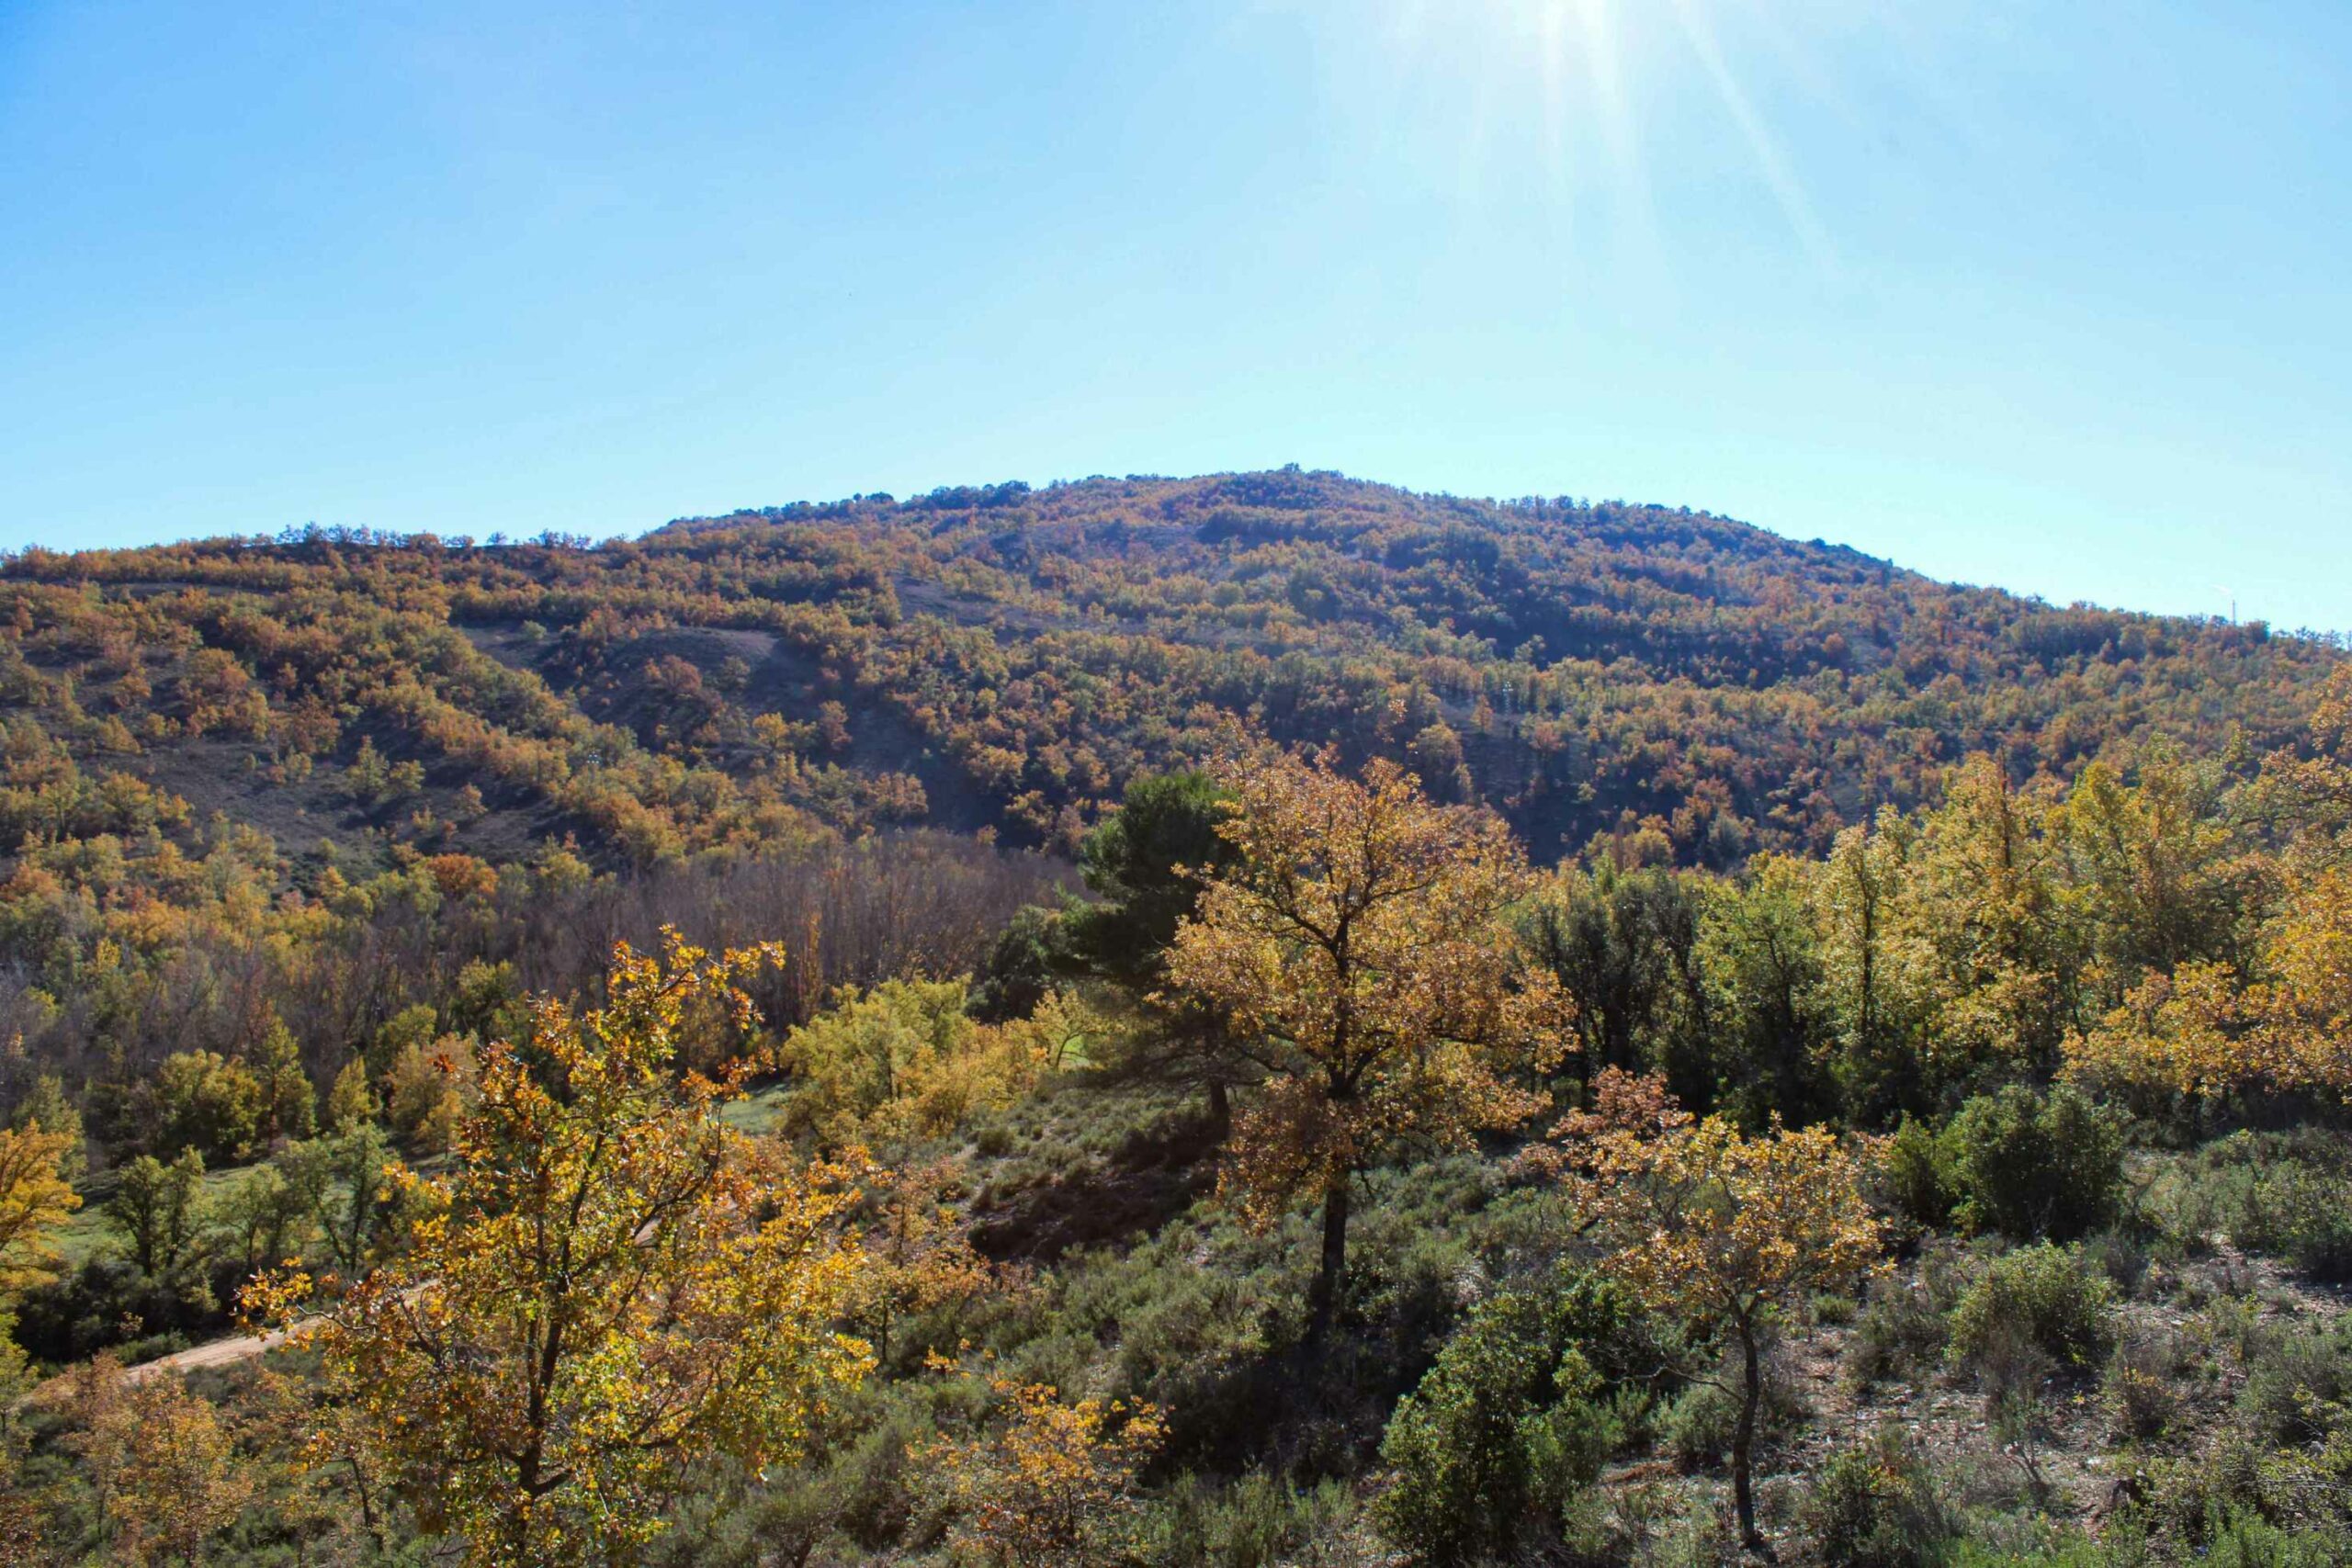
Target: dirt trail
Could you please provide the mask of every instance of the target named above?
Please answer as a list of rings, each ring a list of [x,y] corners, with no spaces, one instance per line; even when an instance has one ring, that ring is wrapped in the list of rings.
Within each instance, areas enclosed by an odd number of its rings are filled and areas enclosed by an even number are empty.
[[[140,1382],[165,1371],[184,1374],[192,1371],[232,1365],[256,1357],[289,1342],[293,1331],[280,1330],[259,1336],[238,1337],[213,1341],[123,1369],[126,1381]]]

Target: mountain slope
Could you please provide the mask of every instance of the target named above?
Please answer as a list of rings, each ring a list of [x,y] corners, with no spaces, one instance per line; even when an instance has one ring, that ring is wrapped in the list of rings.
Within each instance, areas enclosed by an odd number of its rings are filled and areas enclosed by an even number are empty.
[[[1067,847],[1136,773],[1204,758],[1236,718],[1281,739],[1408,757],[1440,792],[1490,800],[1547,856],[1603,832],[1639,836],[1643,852],[1729,864],[1757,848],[1821,846],[1841,823],[1932,794],[1940,770],[1972,750],[1996,751],[2020,778],[2160,735],[2196,748],[2282,739],[2302,716],[2335,650],[2253,627],[2071,608],[1939,583],[1846,549],[1797,543],[1704,513],[1561,500],[1496,504],[1299,471],[970,488],[686,519],[635,541],[489,543],[321,531],[109,553],[23,552],[0,579],[0,705],[11,727],[0,840],[130,832],[224,816],[268,831],[279,850],[382,860],[400,843],[503,863],[570,835],[592,862],[639,865],[915,821]]]

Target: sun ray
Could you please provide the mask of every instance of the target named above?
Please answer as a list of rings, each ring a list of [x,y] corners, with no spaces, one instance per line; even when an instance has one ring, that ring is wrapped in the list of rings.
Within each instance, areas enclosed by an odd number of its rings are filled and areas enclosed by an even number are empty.
[[[1555,0],[1555,9],[1572,4],[1577,18],[1592,119],[1606,154],[1615,200],[1620,204],[1623,231],[1645,256],[1662,256],[1647,174],[1626,81],[1621,29],[1613,0]]]
[[[1792,228],[1819,266],[1834,276],[1841,270],[1830,238],[1813,210],[1803,186],[1724,58],[1709,18],[1695,0],[1671,0],[1670,9],[1681,33],[1711,79],[1724,105],[1744,136],[1764,178]]]

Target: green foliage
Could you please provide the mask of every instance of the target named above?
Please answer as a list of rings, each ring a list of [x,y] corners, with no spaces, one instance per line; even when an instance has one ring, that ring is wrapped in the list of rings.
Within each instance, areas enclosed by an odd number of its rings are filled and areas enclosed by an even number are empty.
[[[1984,1275],[1962,1294],[1951,1319],[1951,1355],[1958,1364],[1980,1368],[2018,1348],[2030,1347],[2062,1366],[2082,1368],[2098,1363],[2112,1344],[2113,1286],[2089,1264],[2079,1248],[2041,1242],[1994,1258]]]
[[[1060,951],[1064,963],[1140,993],[1159,985],[1162,960],[1181,920],[1193,912],[1204,880],[1224,870],[1233,859],[1233,847],[1216,829],[1223,818],[1224,793],[1207,773],[1192,771],[1136,777],[1128,784],[1118,807],[1080,846],[1079,865],[1096,903],[1074,905],[1064,914]]]
[[[181,1052],[166,1058],[155,1075],[153,1089],[156,1128],[150,1145],[159,1153],[175,1156],[186,1149],[199,1153],[207,1162],[232,1163],[250,1153],[273,1102],[263,1082],[244,1065],[209,1051]]]
[[[1604,1460],[1624,1436],[1617,1414],[1603,1402],[1604,1382],[1577,1344],[1577,1329],[1598,1326],[1575,1306],[1513,1292],[1484,1303],[1444,1348],[1416,1392],[1399,1404],[1382,1439],[1381,1455],[1396,1477],[1374,1507],[1383,1529],[1422,1562],[1443,1565],[1474,1562],[1506,1551],[1532,1532],[1556,1524],[1571,1495],[1594,1481]]]
[[[1739,1398],[1728,1389],[1712,1382],[1702,1382],[1686,1387],[1668,1404],[1658,1423],[1660,1439],[1667,1451],[1687,1471],[1700,1471],[1720,1464],[1731,1449],[1739,1412]]]
[[[1284,1564],[1313,1562],[1344,1538],[1356,1509],[1355,1497],[1343,1483],[1329,1480],[1312,1486],[1296,1486],[1260,1472],[1251,1472],[1228,1485],[1214,1485],[1196,1477],[1184,1478],[1152,1509],[1142,1557],[1158,1568],[1282,1568]]]
[[[2236,1235],[2243,1245],[2279,1253],[2309,1278],[2329,1284],[2352,1284],[2352,1182],[2337,1170],[2289,1160],[2258,1175]]]
[[[275,1018],[254,1055],[253,1069],[260,1089],[259,1137],[266,1143],[308,1138],[317,1131],[317,1093],[300,1062],[299,1049],[290,1031]]]
[[[1922,1251],[1909,1279],[1889,1273],[1872,1280],[1849,1346],[1847,1370],[1852,1381],[1866,1387],[1886,1378],[1905,1377],[1920,1382],[1940,1366],[1951,1337],[1950,1314],[1965,1288],[1958,1257],[1949,1244],[1929,1243]]]
[[[1896,1213],[1920,1230],[1939,1231],[1949,1225],[1962,1200],[1955,1189],[1956,1176],[1946,1143],[1925,1122],[1905,1114],[1888,1142],[1881,1174],[1888,1204]]]
[[[2352,1318],[2339,1318],[2331,1323],[2296,1325],[2263,1332],[2250,1348],[2245,1384],[2238,1401],[2241,1415],[2254,1431],[2269,1442],[2294,1447],[2319,1443],[2352,1427]]]
[[[1883,1431],[1875,1439],[1838,1451],[1824,1465],[1807,1491],[1799,1510],[1799,1528],[1826,1568],[1936,1568],[1957,1526],[1939,1499],[1937,1484],[1919,1453],[1892,1431]]]
[[[198,1203],[206,1168],[200,1152],[187,1147],[169,1165],[143,1154],[122,1167],[114,1196],[107,1202],[107,1214],[122,1234],[133,1262],[141,1272],[155,1279],[174,1279],[190,1262],[198,1237]]]
[[[1059,922],[1051,912],[1033,908],[1022,910],[1004,929],[972,978],[966,1010],[974,1019],[989,1024],[1028,1017],[1053,989]]]
[[[1764,857],[1735,886],[1722,889],[1707,904],[1698,958],[1710,987],[1712,1016],[1719,1021],[1718,1069],[1729,1110],[1752,1129],[1763,1127],[1775,1112],[1796,1125],[1814,1122],[1834,1108],[1833,1090],[1824,1068],[1831,1034],[1817,928],[1811,907],[1809,866],[1782,857]]]
[[[1968,1101],[1942,1135],[1941,1162],[1960,1197],[1958,1217],[1972,1229],[1998,1231],[2012,1237],[2072,1241],[2112,1221],[2121,1181],[2123,1134],[2118,1119],[2067,1086],[2042,1094],[2018,1084]]]
[[[375,1257],[401,1217],[401,1190],[388,1180],[398,1163],[386,1131],[373,1121],[352,1121],[336,1132],[287,1147],[273,1160],[292,1202],[306,1209],[332,1263],[347,1276],[356,1275]]]

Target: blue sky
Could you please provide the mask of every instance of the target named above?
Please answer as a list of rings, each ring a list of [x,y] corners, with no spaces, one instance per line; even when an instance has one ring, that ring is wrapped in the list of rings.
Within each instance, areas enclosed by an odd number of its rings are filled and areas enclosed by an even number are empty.
[[[2069,599],[2352,629],[2352,9],[2336,1],[1265,0],[1039,4],[214,6],[0,4],[0,544],[96,545],[324,522],[447,533],[636,532],[685,513],[944,483],[1306,464],[1434,491],[1625,497],[1703,507],[1951,577]]]

